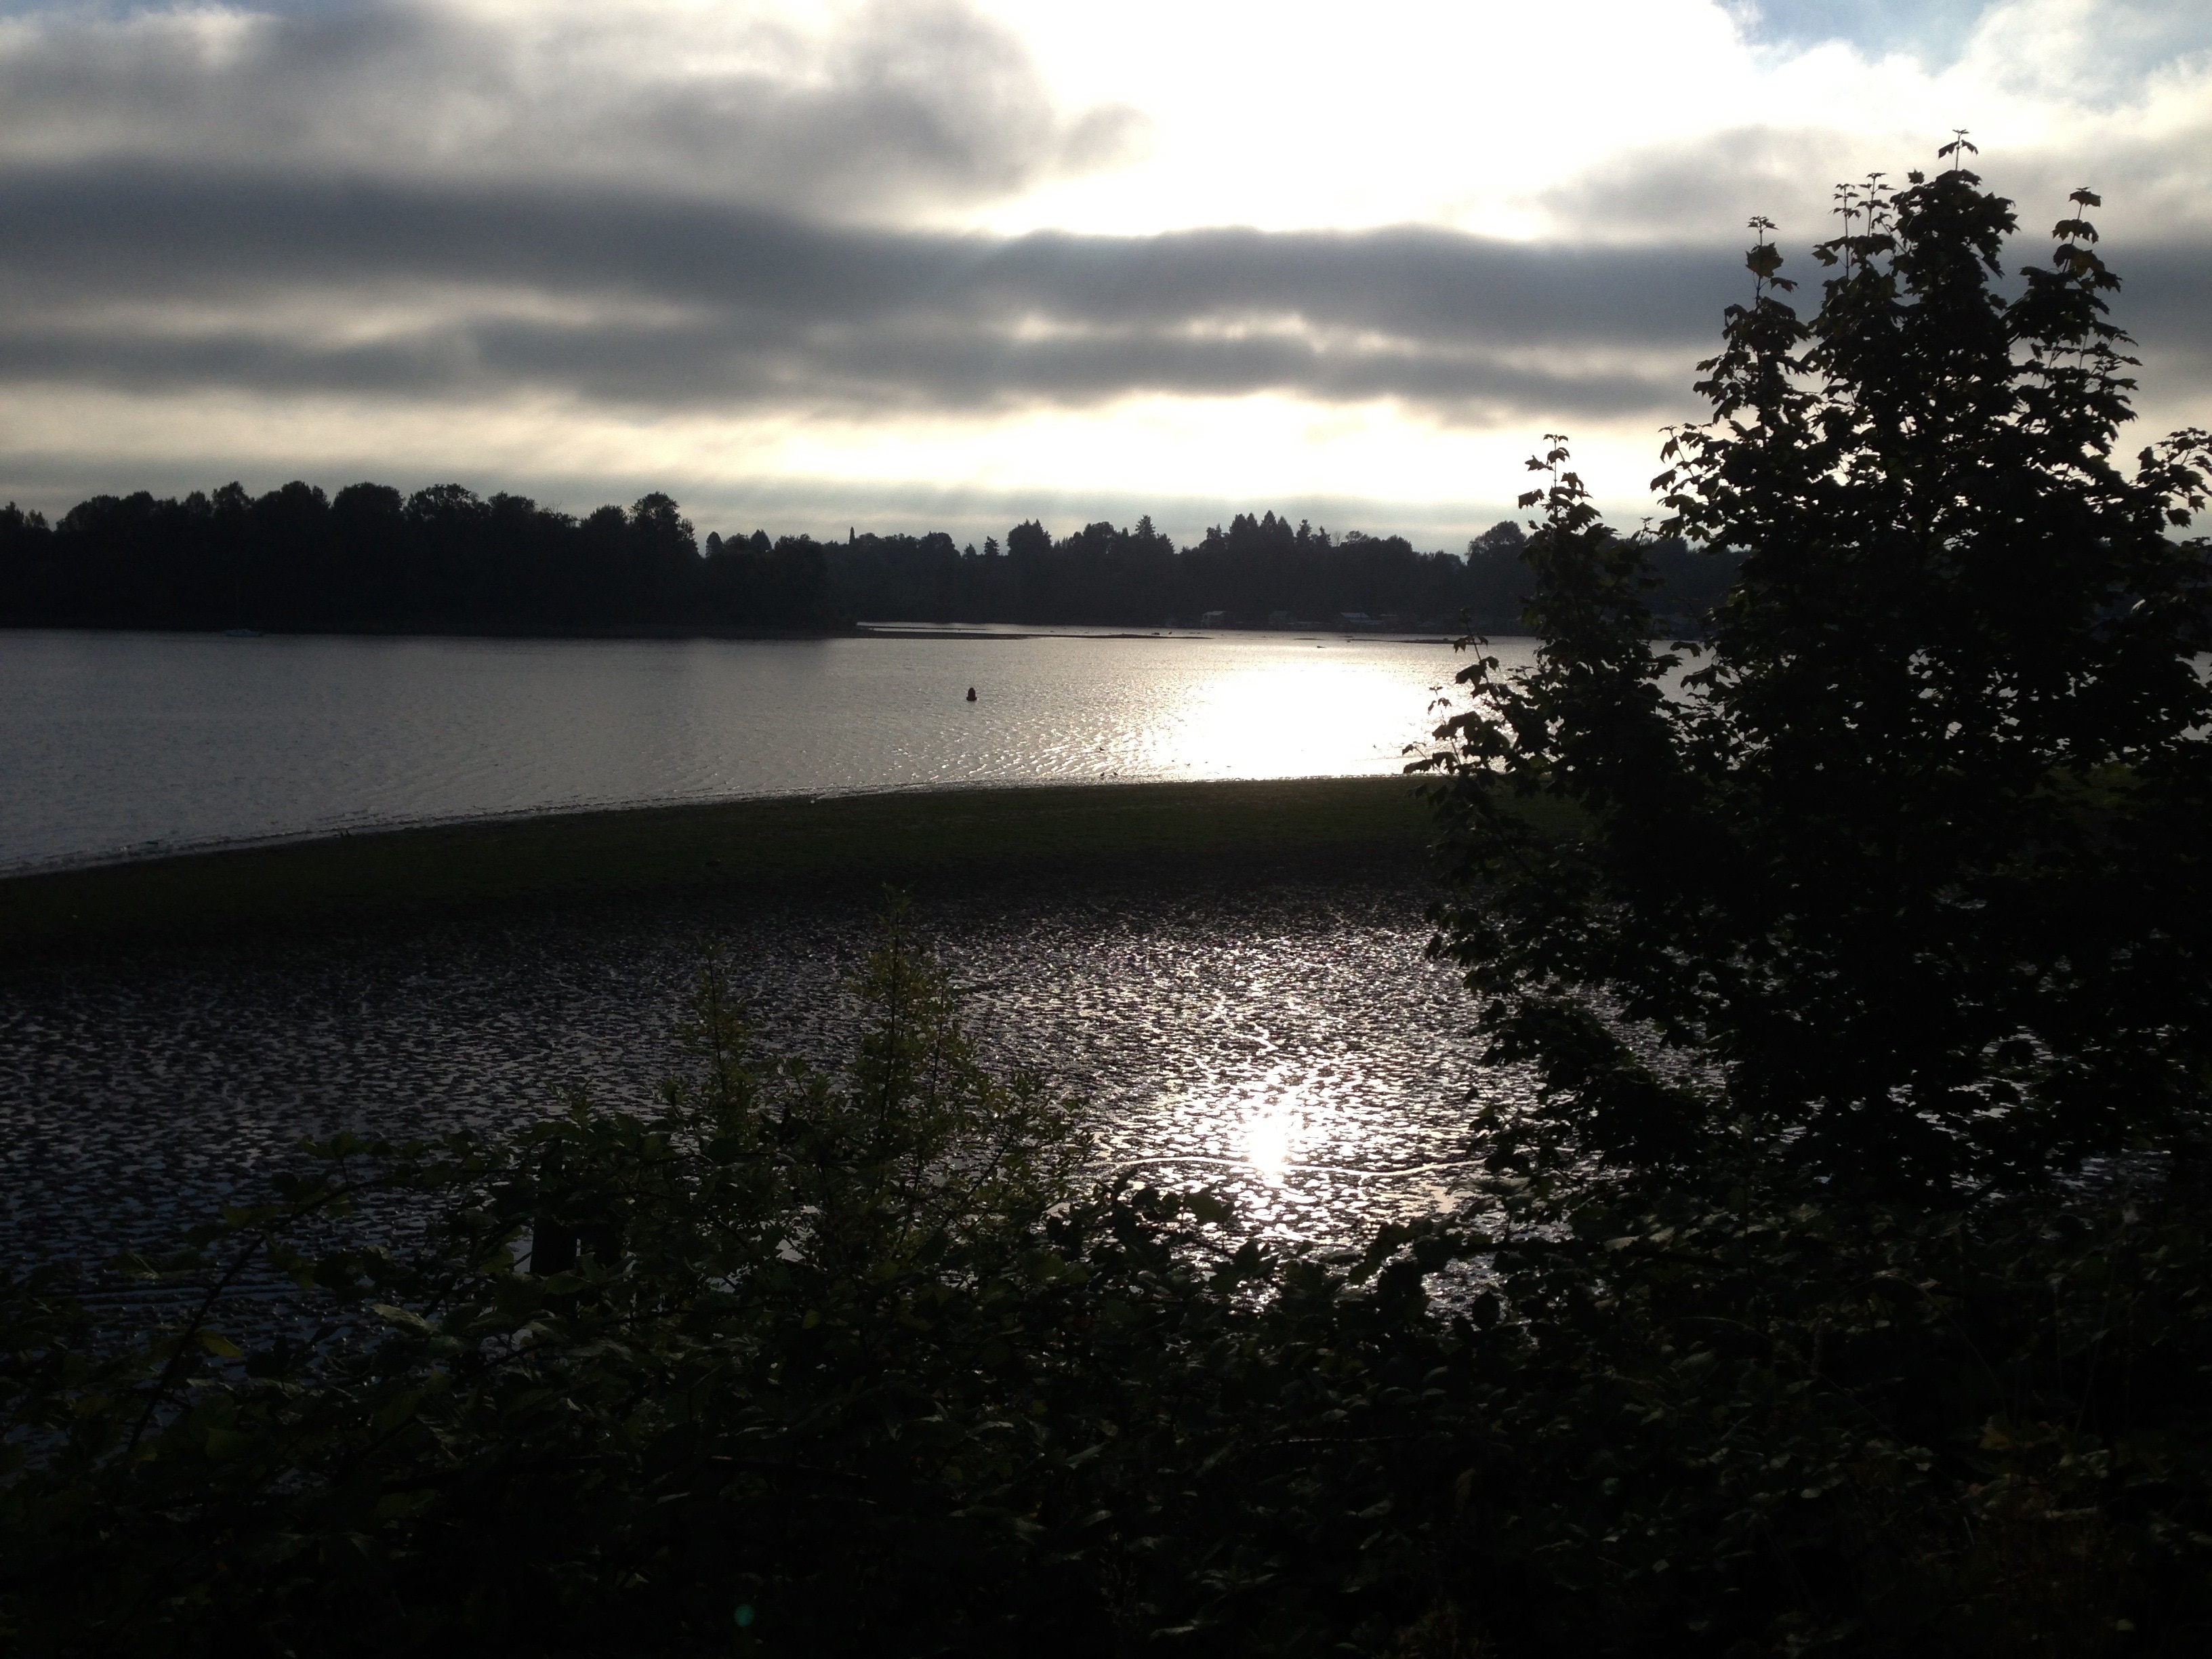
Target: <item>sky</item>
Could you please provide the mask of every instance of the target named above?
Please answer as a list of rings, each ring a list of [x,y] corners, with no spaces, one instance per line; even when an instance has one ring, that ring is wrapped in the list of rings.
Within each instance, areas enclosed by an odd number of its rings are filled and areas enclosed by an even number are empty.
[[[1601,504],[1624,523],[1649,513],[1661,425],[1699,416],[1691,384],[1729,303],[1746,298],[1744,221],[1765,213],[1805,278],[1838,181],[1929,166],[1952,128],[1970,129],[1986,182],[2021,204],[2016,258],[2040,258],[2070,188],[2099,189],[2103,252],[2126,282],[2114,314],[2141,342],[2138,444],[2177,425],[2212,426],[2212,14],[2204,0],[299,0],[258,6],[0,5],[0,495],[56,514],[88,494],[363,479],[518,491],[575,512],[665,489],[705,533],[947,529],[965,542],[1038,516],[1056,532],[1146,514],[1184,542],[1243,510],[1453,547],[1510,512],[1541,433],[1565,431]]]

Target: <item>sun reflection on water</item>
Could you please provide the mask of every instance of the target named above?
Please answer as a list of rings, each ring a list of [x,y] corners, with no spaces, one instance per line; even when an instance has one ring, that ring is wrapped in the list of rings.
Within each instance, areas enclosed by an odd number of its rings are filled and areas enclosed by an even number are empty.
[[[1170,713],[1140,733],[1135,759],[1140,767],[1170,775],[1182,770],[1249,776],[1285,776],[1371,764],[1379,769],[1396,762],[1406,744],[1425,735],[1426,700],[1410,690],[1404,663],[1376,660],[1371,651],[1358,654],[1322,642],[1300,642],[1296,652],[1279,649],[1255,662],[1192,678],[1172,701]]]
[[[1303,1114],[1286,1100],[1278,1099],[1260,1102],[1246,1118],[1243,1133],[1245,1155],[1255,1173],[1272,1187],[1280,1187],[1305,1127]]]

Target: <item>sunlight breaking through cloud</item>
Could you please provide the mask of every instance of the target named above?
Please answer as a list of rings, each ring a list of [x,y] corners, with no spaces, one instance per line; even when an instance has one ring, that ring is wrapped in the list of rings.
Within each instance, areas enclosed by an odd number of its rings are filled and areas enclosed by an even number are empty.
[[[390,476],[408,486],[453,477],[567,500],[667,487],[709,508],[774,502],[813,530],[873,514],[921,529],[950,494],[1083,520],[1199,500],[1253,506],[1352,501],[1377,532],[1434,527],[1447,547],[1502,514],[1534,434],[1569,429],[1608,509],[1646,511],[1655,428],[1693,410],[1693,366],[1741,286],[1739,226],[1764,211],[1797,249],[1820,237],[1834,180],[1924,162],[1950,126],[1974,127],[1988,176],[2023,204],[2024,253],[2067,188],[2097,184],[2106,254],[2128,283],[2116,313],[2143,341],[2145,428],[2212,421],[2212,22],[2199,7],[2143,0],[2035,0],[1911,9],[1874,0],[1580,0],[1540,14],[1392,0],[1361,10],[1290,3],[1258,31],[1239,5],[1139,0],[1110,11],[1030,0],[869,0],[868,3],[320,0],[301,4],[18,8],[0,23],[0,429],[16,434],[0,489],[52,511],[86,489]],[[1561,120],[1545,61],[1571,62],[1577,115]]]

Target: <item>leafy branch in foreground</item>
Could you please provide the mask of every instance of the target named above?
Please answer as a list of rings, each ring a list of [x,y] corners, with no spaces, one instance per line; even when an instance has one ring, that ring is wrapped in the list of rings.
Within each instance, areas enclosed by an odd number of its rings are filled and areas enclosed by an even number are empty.
[[[2212,800],[2212,692],[2197,659],[2212,643],[2212,568],[2204,539],[2171,539],[2203,503],[2212,438],[2187,430],[2143,450],[2130,473],[2111,458],[2134,381],[2105,297],[2116,289],[2075,191],[2053,258],[2008,300],[1996,286],[2013,209],[1960,165],[1892,193],[1876,178],[1842,195],[1843,232],[1817,251],[1832,272],[1809,323],[1784,301],[1783,259],[1758,220],[1751,304],[1728,310],[1721,352],[1701,366],[1711,420],[1670,435],[1659,478],[1674,533],[1743,560],[1703,645],[1653,646],[1644,538],[1619,536],[1600,520],[1559,439],[1541,458],[1528,622],[1545,636],[1534,669],[1509,680],[1483,655],[1459,676],[1472,696],[1425,762],[1467,896],[1442,912],[1438,950],[1462,968],[1498,1058],[1533,1062],[1545,1091],[1534,1120],[1493,1126],[1512,1158],[1569,1149],[1651,1170],[1675,1170],[1744,1138],[1841,1180],[1957,1197],[2138,1145],[2186,1151],[2212,1082],[2212,873],[2202,828]],[[1539,834],[1534,799],[1572,817],[1573,836]]]
[[[173,1273],[217,1283],[250,1251],[294,1275],[303,1322],[264,1341],[198,1310],[172,1329],[109,1334],[49,1276],[0,1285],[0,1635],[25,1654],[1364,1654],[2088,1653],[2205,1615],[2212,1452],[2197,1405],[2212,1355],[2202,1206],[2182,1195],[2069,1206],[2036,1198],[1949,1215],[1841,1200],[1802,1176],[1691,1182],[1661,1196],[1604,1180],[1501,1184],[1488,1222],[1387,1229],[1359,1258],[1279,1257],[1237,1237],[1218,1203],[1076,1181],[1084,1148],[1063,1106],[977,1061],[942,974],[896,928],[860,983],[869,1016],[852,1065],[829,1076],[757,1054],[718,974],[702,979],[689,1064],[651,1119],[577,1109],[511,1139],[322,1147],[324,1165],[205,1231]],[[404,1204],[427,1224],[416,1246],[313,1251],[304,1242],[333,1208]],[[1477,1271],[1455,1310],[1431,1305],[1429,1275],[1460,1262]]]

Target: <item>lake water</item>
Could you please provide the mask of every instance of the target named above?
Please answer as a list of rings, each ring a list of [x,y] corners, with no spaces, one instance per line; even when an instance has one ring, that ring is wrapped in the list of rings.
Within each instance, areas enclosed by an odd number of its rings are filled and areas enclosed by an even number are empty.
[[[0,1260],[96,1264],[124,1247],[160,1247],[286,1163],[301,1135],[506,1131],[556,1112],[572,1089],[614,1108],[651,1112],[656,1080],[684,1063],[677,1035],[706,939],[723,944],[768,1045],[830,1066],[851,1054],[855,1007],[842,990],[874,939],[866,903],[764,908],[756,898],[696,899],[601,911],[458,921],[415,929],[106,959],[0,981]],[[1103,1171],[1231,1195],[1249,1229],[1285,1244],[1356,1245],[1382,1222],[1436,1211],[1462,1190],[1476,1152],[1468,1125],[1480,1105],[1516,1106],[1533,1086],[1520,1069],[1480,1065],[1468,1000],[1449,969],[1425,958],[1424,893],[1415,882],[1256,878],[1179,890],[1175,883],[1091,884],[1074,891],[1012,886],[920,897],[915,921],[963,988],[969,1024],[994,1066],[1026,1067],[1087,1106]]]
[[[1001,783],[1337,775],[1389,772],[1435,722],[1429,706],[1462,659],[1441,643],[1307,634],[1124,636],[976,629],[945,635],[791,641],[506,641],[0,631],[0,871],[252,839],[480,816],[624,804]],[[1501,655],[1524,658],[1526,642],[1505,641]]]
[[[1435,691],[1461,662],[1444,645],[1327,635],[872,637],[814,641],[514,641],[15,633],[0,635],[0,870],[360,826],[635,802],[995,783],[1388,773],[1432,725]],[[866,908],[763,908],[754,900],[428,924],[406,931],[84,962],[0,981],[0,1256],[94,1264],[125,1245],[156,1245],[253,1185],[307,1134],[511,1128],[557,1109],[566,1089],[640,1109],[678,1057],[673,1038],[703,937],[728,945],[773,1045],[829,1063],[850,1051],[849,1006],[837,990],[869,943]],[[1463,1188],[1474,1105],[1517,1101],[1528,1079],[1477,1061],[1467,999],[1449,971],[1427,960],[1421,886],[1214,874],[1202,883],[938,895],[919,918],[963,983],[986,1052],[1088,1101],[1103,1167],[1143,1178],[1229,1191],[1254,1229],[1284,1242],[1350,1244],[1382,1221],[1436,1209]]]

